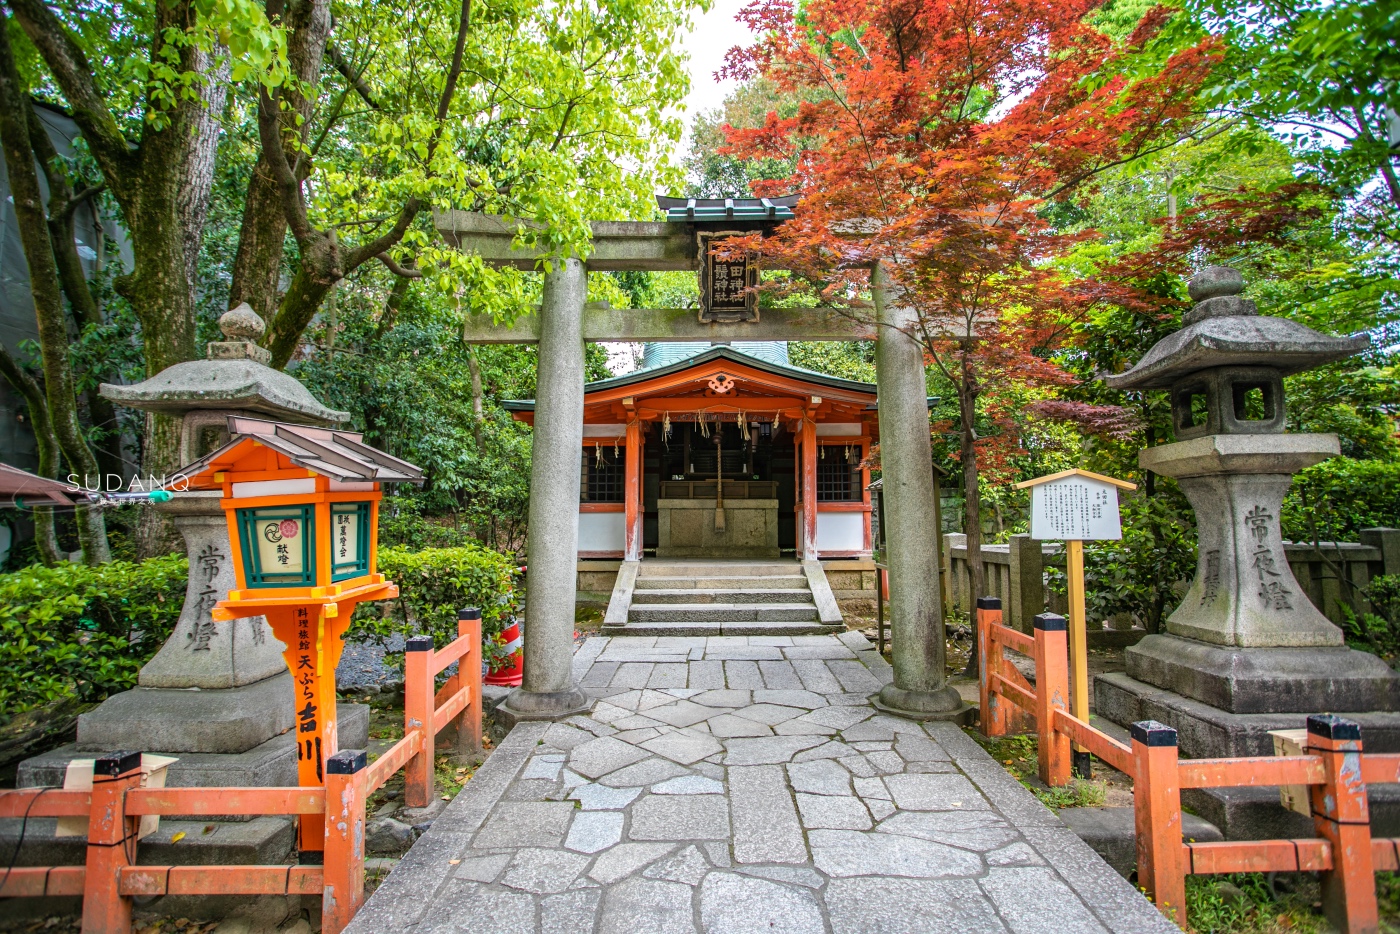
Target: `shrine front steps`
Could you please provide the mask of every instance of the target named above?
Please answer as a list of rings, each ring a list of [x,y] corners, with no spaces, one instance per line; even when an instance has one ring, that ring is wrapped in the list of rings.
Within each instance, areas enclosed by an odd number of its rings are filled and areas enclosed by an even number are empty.
[[[767,561],[704,561],[692,560],[632,562],[619,577],[603,632],[616,635],[659,636],[706,636],[735,635],[752,636],[815,635],[841,631],[845,628],[819,563],[810,561],[804,564]]]

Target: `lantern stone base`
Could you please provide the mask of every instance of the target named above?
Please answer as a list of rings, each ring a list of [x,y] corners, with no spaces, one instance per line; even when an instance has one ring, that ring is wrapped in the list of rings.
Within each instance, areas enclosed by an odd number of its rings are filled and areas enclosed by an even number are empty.
[[[167,783],[171,787],[262,787],[295,786],[297,782],[295,735],[290,730],[249,748],[231,753],[187,752],[168,750],[145,743],[135,744],[114,743],[100,751],[110,751],[121,748],[134,749],[175,756],[178,760],[169,767]],[[68,762],[77,758],[91,758],[96,751],[82,749],[75,742],[25,760],[18,766],[17,787],[62,786]],[[364,749],[369,745],[369,705],[339,703],[337,709],[339,747],[350,749]]]
[[[1175,692],[1230,713],[1245,714],[1400,710],[1400,677],[1378,657],[1343,646],[1299,648],[1227,648],[1173,635],[1157,634],[1147,636],[1125,651],[1126,674],[1141,682]]]
[[[1142,720],[1153,719],[1177,728],[1181,755],[1193,758],[1224,758],[1274,755],[1274,746],[1269,731],[1304,728],[1307,714],[1322,711],[1338,713],[1361,724],[1365,749],[1377,752],[1400,752],[1400,711],[1339,705],[1343,696],[1333,696],[1334,703],[1321,703],[1305,710],[1265,713],[1242,713],[1228,711],[1174,691],[1140,681],[1123,672],[1096,676],[1094,684],[1094,711],[1096,716],[1123,726]],[[1280,697],[1294,684],[1309,687],[1302,679],[1279,680]]]
[[[149,688],[140,687],[111,696],[96,709],[79,717],[77,732],[77,749],[94,752],[128,749],[172,753],[242,753],[292,728],[294,717],[293,677],[284,667],[281,673],[250,685],[218,690]]]

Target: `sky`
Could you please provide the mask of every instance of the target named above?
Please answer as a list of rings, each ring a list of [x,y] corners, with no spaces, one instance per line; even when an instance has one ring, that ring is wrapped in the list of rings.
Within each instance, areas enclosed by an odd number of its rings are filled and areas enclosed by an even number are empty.
[[[681,46],[689,52],[688,70],[691,78],[691,90],[686,99],[683,117],[686,133],[675,153],[676,161],[682,159],[689,145],[689,130],[697,113],[718,108],[738,83],[732,80],[717,81],[713,75],[723,64],[724,57],[728,50],[736,45],[747,45],[752,39],[752,34],[734,17],[750,0],[716,0],[709,12],[696,17],[694,30],[680,40]],[[618,376],[635,368],[634,348],[639,345],[615,342],[603,342],[609,356],[609,366]]]
[[[736,85],[734,80],[717,81],[713,74],[721,68],[727,51],[737,45],[747,45],[753,40],[753,34],[734,17],[750,0],[716,0],[709,12],[696,17],[695,28],[680,42],[690,55],[689,66],[691,90],[685,102],[687,138],[682,142],[681,151],[688,145],[688,134],[695,115],[699,112],[718,108]]]

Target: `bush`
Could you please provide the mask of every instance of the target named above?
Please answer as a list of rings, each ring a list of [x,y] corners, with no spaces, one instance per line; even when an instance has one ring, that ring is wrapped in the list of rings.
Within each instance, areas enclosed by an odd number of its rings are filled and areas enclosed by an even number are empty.
[[[360,609],[347,636],[347,641],[387,643],[391,637],[430,634],[439,648],[456,638],[458,610],[474,605],[482,610],[483,642],[499,634],[516,607],[512,576],[515,566],[511,557],[474,544],[461,547],[412,551],[398,546],[378,551],[378,571],[400,587],[400,600]]]
[[[397,547],[413,550],[469,547],[477,543],[470,530],[460,526],[456,515],[434,519],[423,516],[420,503],[408,497],[401,496],[385,499],[382,504],[379,529],[379,544],[382,549]]]
[[[15,714],[70,695],[89,703],[134,686],[140,668],[162,646],[178,619],[183,603],[187,577],[187,560],[182,556],[165,556],[140,563],[116,562],[95,568],[70,563],[50,568],[36,566],[0,576],[0,723]]]
[[[1299,542],[1324,541],[1357,542],[1361,528],[1400,526],[1400,461],[1360,460],[1338,457],[1316,465],[1298,474],[1284,502],[1282,513],[1282,534],[1285,539]]]

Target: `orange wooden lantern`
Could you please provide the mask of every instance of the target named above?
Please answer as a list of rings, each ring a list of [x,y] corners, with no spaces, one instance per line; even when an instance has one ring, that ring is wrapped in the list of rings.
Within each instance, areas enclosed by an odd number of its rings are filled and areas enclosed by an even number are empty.
[[[232,544],[236,587],[211,610],[215,621],[265,615],[276,637],[285,644],[284,657],[294,679],[299,785],[323,786],[325,761],[337,751],[335,671],[343,648],[342,639],[357,603],[397,597],[398,587],[376,572],[378,516],[382,482],[423,482],[420,469],[364,444],[361,434],[236,416],[228,418],[231,442],[180,472],[192,490],[220,490]],[[300,850],[317,852],[323,848],[324,825],[322,815],[301,816]]]

